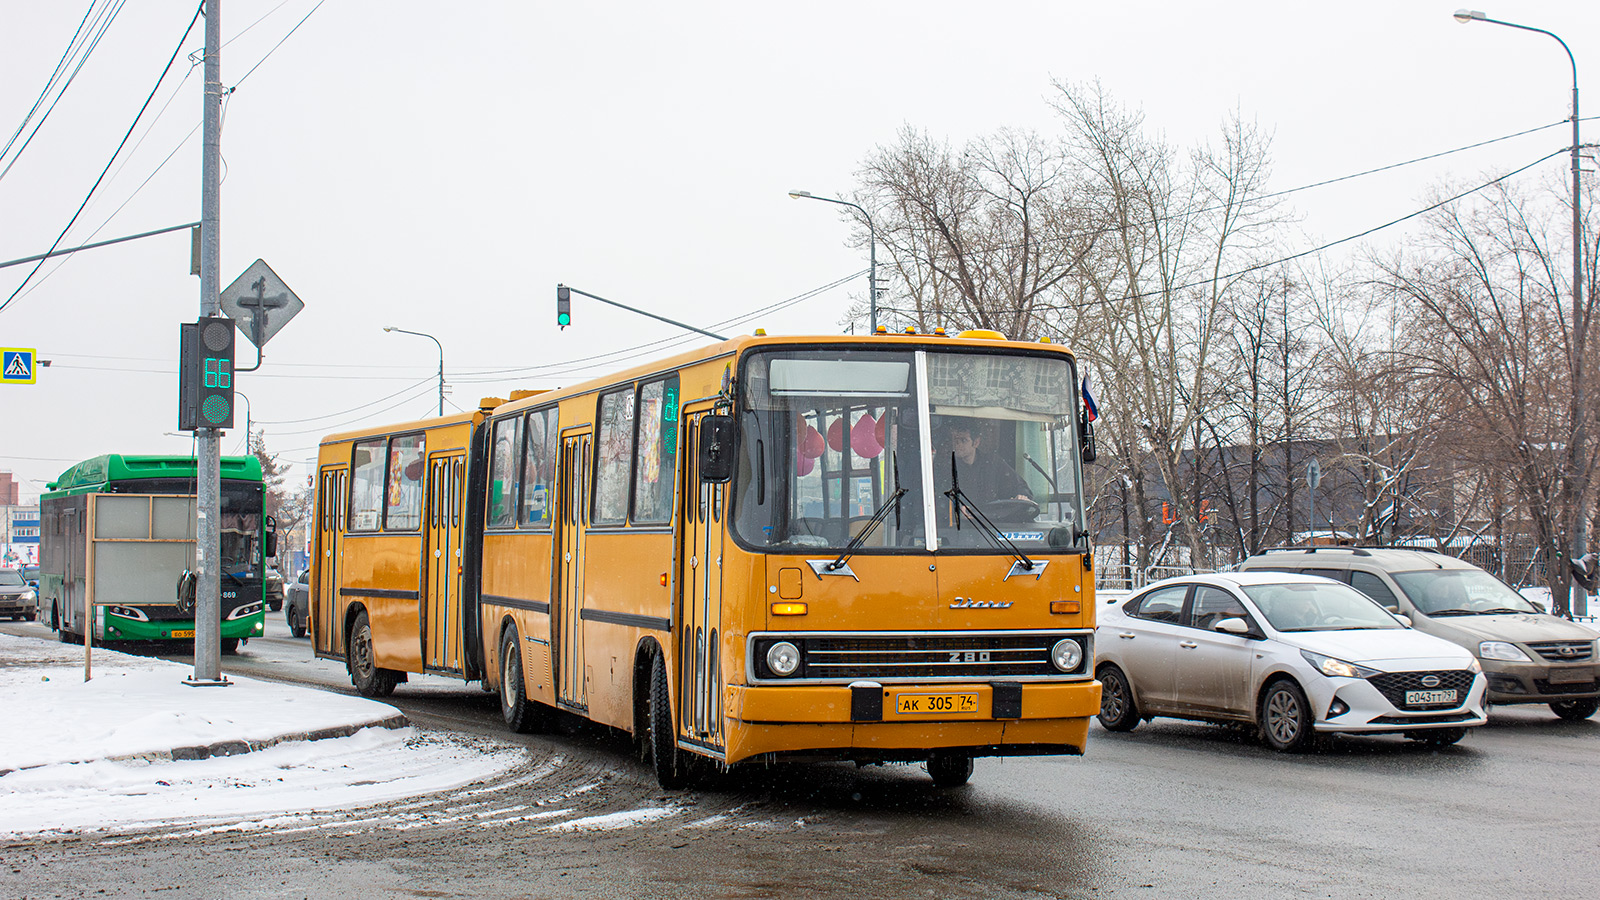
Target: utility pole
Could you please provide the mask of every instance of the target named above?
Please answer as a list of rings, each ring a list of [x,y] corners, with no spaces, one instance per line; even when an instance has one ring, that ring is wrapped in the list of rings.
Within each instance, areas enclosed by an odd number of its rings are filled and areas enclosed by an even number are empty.
[[[193,686],[228,685],[220,670],[220,492],[220,428],[200,427],[195,430],[197,445],[197,493],[194,673],[186,682]],[[200,317],[220,316],[220,131],[222,92],[220,65],[222,0],[205,0],[205,22],[200,272]]]

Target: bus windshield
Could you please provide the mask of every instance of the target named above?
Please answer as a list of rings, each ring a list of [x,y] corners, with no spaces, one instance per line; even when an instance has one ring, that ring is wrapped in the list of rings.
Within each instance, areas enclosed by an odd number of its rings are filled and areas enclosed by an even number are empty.
[[[860,545],[861,553],[938,549],[1007,552],[1006,542],[1026,552],[1070,549],[1082,535],[1081,470],[1076,442],[1077,396],[1071,362],[1063,356],[966,351],[830,349],[758,351],[744,365],[739,415],[741,465],[735,477],[735,533],[748,546],[807,553],[844,549],[881,510],[881,521]]]

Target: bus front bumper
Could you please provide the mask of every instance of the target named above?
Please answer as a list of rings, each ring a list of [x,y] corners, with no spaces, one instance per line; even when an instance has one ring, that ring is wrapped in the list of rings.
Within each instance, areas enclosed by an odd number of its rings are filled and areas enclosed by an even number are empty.
[[[1085,745],[1089,718],[1100,711],[1100,684],[1095,680],[1064,683],[982,683],[728,686],[726,710],[740,725],[730,730],[725,760],[730,763],[761,756],[773,758],[830,758],[888,762],[924,759],[934,750],[958,751],[977,756],[1081,754]]]

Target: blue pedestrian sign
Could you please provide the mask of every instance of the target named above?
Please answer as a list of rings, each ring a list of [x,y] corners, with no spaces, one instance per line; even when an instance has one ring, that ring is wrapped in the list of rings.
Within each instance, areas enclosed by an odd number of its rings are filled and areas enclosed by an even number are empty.
[[[36,365],[37,359],[36,350],[32,348],[0,348],[0,384],[36,384]]]

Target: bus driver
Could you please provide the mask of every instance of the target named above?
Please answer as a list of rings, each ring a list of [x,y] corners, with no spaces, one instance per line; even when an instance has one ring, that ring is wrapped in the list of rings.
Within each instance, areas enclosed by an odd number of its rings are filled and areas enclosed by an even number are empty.
[[[983,452],[981,432],[969,422],[958,421],[947,426],[946,433],[955,462],[957,481],[962,492],[974,503],[981,505],[998,500],[1018,499],[1031,500],[1026,483],[1009,465],[991,453]],[[936,463],[936,476],[947,489],[950,478],[949,470],[939,471],[944,467]]]

